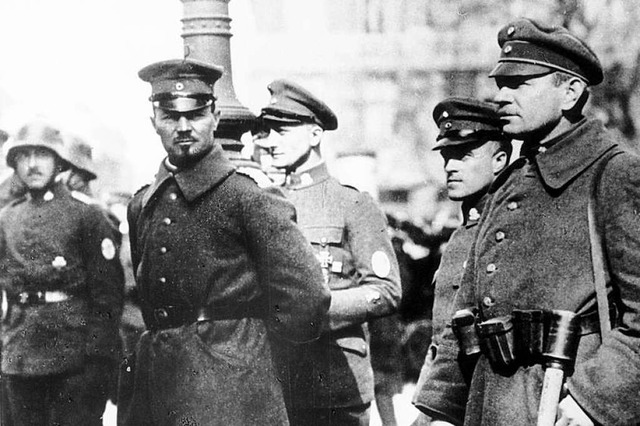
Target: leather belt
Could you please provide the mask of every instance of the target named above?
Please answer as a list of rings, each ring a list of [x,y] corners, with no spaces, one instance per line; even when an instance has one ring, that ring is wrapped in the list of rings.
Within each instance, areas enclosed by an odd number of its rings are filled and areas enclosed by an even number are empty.
[[[8,300],[21,305],[33,305],[64,302],[72,298],[71,294],[61,291],[47,291],[29,292],[25,291],[14,295]]]
[[[172,305],[168,305],[152,308],[146,318],[147,326],[152,331],[179,327],[197,322],[247,318],[251,317],[256,318],[265,318],[264,311],[256,302],[246,302],[230,305],[212,305],[194,308]]]
[[[582,336],[587,335],[595,333],[600,333],[600,324],[598,312],[597,310],[593,310],[593,311],[579,315],[581,319],[580,324],[581,329],[580,334]],[[618,326],[619,317],[618,310],[614,302],[609,301],[609,314],[612,328]]]

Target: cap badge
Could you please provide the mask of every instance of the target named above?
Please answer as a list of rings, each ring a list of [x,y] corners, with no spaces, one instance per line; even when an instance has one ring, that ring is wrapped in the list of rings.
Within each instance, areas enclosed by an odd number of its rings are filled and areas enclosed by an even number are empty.
[[[510,46],[506,46],[503,50],[504,53],[507,54],[511,52],[512,50],[512,46],[508,45]]]
[[[175,89],[180,91],[184,89],[184,84],[181,82],[177,82],[175,85]]]
[[[507,34],[508,36],[512,36],[515,32],[516,28],[512,26],[507,29]]]
[[[441,116],[443,118],[447,118],[449,117],[449,113],[446,111],[444,111]]]

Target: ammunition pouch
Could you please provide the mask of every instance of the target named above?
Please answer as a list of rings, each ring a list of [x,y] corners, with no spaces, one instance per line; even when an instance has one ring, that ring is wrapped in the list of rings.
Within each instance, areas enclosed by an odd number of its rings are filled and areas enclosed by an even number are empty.
[[[497,317],[481,322],[477,324],[477,329],[480,339],[482,352],[493,366],[499,368],[509,368],[516,364],[516,358],[514,348],[514,329],[511,316],[504,316],[502,317]]]
[[[477,311],[474,309],[463,309],[456,312],[452,319],[452,330],[457,339],[462,354],[466,356],[471,356],[481,353],[480,342],[476,329]]]
[[[569,311],[547,310],[514,310],[510,316],[497,317],[480,322],[477,309],[464,309],[456,312],[452,319],[452,328],[460,347],[461,353],[467,356],[483,353],[495,368],[501,369],[510,368],[518,365],[529,366],[536,364],[562,364],[563,368],[570,368],[575,356],[581,336],[600,332],[599,318],[597,310],[579,315]],[[615,303],[610,303],[610,315],[613,328],[618,324],[619,315]]]

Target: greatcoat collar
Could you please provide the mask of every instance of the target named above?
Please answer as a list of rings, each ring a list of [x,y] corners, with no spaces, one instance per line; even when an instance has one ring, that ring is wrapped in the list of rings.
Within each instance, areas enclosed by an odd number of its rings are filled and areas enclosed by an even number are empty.
[[[537,152],[534,157],[544,184],[553,189],[560,189],[589,167],[608,151],[618,145],[606,131],[603,124],[598,120],[591,120],[583,119],[567,132],[537,147]],[[525,151],[532,148],[522,147]]]
[[[191,202],[199,197],[217,185],[231,175],[235,170],[234,166],[229,162],[225,156],[221,146],[217,145],[203,158],[192,167],[185,169],[181,169],[174,172],[170,171],[167,167],[165,161],[162,162],[153,182],[144,195],[141,207],[145,207],[153,196],[164,183],[169,179],[173,177],[184,196],[187,201]]]

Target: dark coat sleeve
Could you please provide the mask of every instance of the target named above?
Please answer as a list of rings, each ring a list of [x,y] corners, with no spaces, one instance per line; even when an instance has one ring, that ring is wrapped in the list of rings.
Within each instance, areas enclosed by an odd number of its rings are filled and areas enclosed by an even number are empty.
[[[243,216],[247,242],[268,302],[269,310],[267,317],[269,328],[284,339],[301,343],[319,338],[322,324],[326,319],[331,297],[329,290],[324,286],[322,273],[311,247],[295,223],[295,209],[289,201],[268,191],[258,190],[250,194],[250,198],[243,203]]]
[[[614,286],[617,290],[623,312],[621,325],[615,328],[588,360],[577,366],[574,375],[568,382],[569,391],[576,400],[588,413],[602,424],[613,425],[637,424],[640,420],[640,347],[640,158],[630,154],[613,157],[607,166],[598,187],[597,214],[599,224],[604,226],[605,249]]]
[[[89,305],[91,310],[88,326],[88,333],[87,354],[93,356],[99,356],[111,358],[117,360],[119,355],[117,342],[119,341],[118,329],[123,307],[124,295],[124,275],[117,251],[113,229],[100,210],[94,206],[89,206],[88,213],[85,217],[84,226],[84,237],[82,241],[84,248],[89,298]]]

